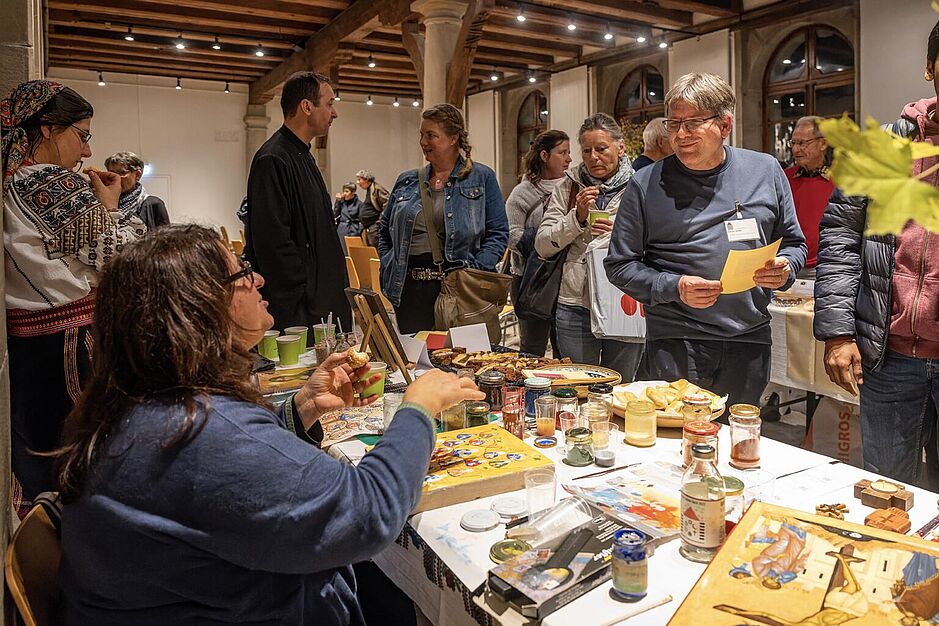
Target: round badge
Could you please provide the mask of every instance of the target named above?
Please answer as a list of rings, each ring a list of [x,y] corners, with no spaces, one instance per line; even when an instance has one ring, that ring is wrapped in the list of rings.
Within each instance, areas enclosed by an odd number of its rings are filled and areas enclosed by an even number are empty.
[[[550,436],[544,437],[539,437],[534,440],[534,446],[538,448],[547,448],[554,447],[557,443],[556,437]]]
[[[532,549],[531,545],[524,541],[516,539],[506,539],[495,543],[490,549],[490,559],[497,564],[503,563]]]
[[[460,524],[466,530],[472,532],[484,532],[492,529],[499,525],[501,519],[499,515],[491,510],[479,509],[469,511],[462,516]]]
[[[484,457],[488,459],[492,459],[496,458],[501,455],[501,452],[495,451],[488,451],[483,454]]]
[[[451,441],[447,440],[449,441],[444,441],[442,445],[448,448],[450,448],[454,447],[457,443],[456,441]]]
[[[486,445],[486,441],[481,439],[475,439],[467,442],[469,445],[478,446],[484,446]]]
[[[479,460],[471,459],[467,459],[465,462],[466,467],[475,467],[483,463]]]
[[[527,506],[525,498],[516,496],[506,496],[495,499],[490,507],[503,518],[511,518],[523,515],[527,512]]]
[[[508,453],[506,456],[508,460],[515,461],[524,459],[524,455],[519,453]]]
[[[471,435],[467,433],[461,433],[457,435],[456,434],[456,439],[460,440],[464,440],[468,439],[472,436]]]
[[[434,474],[430,474],[425,476],[423,481],[424,483],[428,483],[437,482],[435,481],[441,480],[442,476],[440,475]]]
[[[504,467],[509,464],[509,462],[505,460],[496,460],[492,461],[489,461],[489,465],[492,467],[496,468],[500,468]]]

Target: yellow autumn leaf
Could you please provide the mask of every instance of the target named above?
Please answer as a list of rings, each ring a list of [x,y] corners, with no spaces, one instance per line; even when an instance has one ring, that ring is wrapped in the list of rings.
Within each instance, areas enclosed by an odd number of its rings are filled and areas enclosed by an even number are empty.
[[[911,218],[930,231],[939,232],[939,189],[918,180],[912,176],[912,159],[939,155],[939,148],[897,136],[882,130],[874,118],[868,118],[863,132],[846,114],[842,118],[822,121],[819,125],[820,130],[834,150],[834,158],[831,170],[833,181],[845,194],[869,197],[867,234],[899,233]]]

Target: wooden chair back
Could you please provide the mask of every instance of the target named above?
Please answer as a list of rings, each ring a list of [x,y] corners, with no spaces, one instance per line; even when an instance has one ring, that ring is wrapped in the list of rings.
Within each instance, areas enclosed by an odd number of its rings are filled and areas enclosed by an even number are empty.
[[[371,258],[378,259],[379,254],[376,248],[368,246],[360,246],[358,247],[349,247],[348,252],[356,269],[362,288],[369,288],[377,290],[372,283],[371,275],[371,271],[369,263]]]
[[[231,244],[229,236],[226,227],[222,226],[219,226],[220,232],[225,243],[226,247],[231,248]]]
[[[365,246],[366,244],[360,236],[344,236],[347,251],[351,251],[352,248],[360,248]]]
[[[360,288],[360,281],[355,266],[351,257],[347,256],[346,255],[345,260],[347,273],[349,281],[349,286],[353,288]]]
[[[382,303],[387,311],[392,311],[393,309],[391,304],[383,294],[380,287],[380,260],[377,258],[372,258],[369,260],[370,268],[370,276],[373,290],[377,293]]]
[[[50,626],[54,624],[59,595],[58,572],[61,555],[60,541],[55,527],[43,506],[37,504],[26,516],[14,534],[5,556],[5,576],[8,589],[26,626]]]
[[[233,240],[230,242],[233,251],[236,256],[242,255],[244,251],[244,242],[241,240]]]

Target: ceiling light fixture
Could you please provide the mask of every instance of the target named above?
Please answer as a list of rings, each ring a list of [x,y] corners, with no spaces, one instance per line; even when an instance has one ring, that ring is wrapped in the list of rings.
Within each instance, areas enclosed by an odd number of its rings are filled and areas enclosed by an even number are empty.
[[[658,46],[660,49],[664,49],[668,48],[668,42],[664,41],[663,41],[659,43]]]
[[[177,78],[177,82],[175,88],[177,90],[182,90],[181,81],[181,80],[178,76]]]
[[[229,81],[226,81],[225,83],[224,92],[225,94],[229,94],[230,92],[230,88]]]
[[[211,45],[212,49],[217,50],[221,50],[221,46],[220,44],[218,35],[215,35],[213,44]]]
[[[378,65],[377,64],[371,52],[369,54],[367,65],[370,68],[374,68]]]
[[[338,89],[334,91],[334,101],[337,102],[341,101],[340,93]]]
[[[107,84],[104,80],[103,75],[101,71],[99,71],[98,74],[98,83],[97,81],[98,86],[103,87]]]
[[[419,100],[415,98],[412,102],[412,107],[418,107],[420,106],[420,102]]]
[[[491,72],[489,77],[490,81],[494,82],[498,81],[500,77],[498,72],[493,68]]]
[[[575,31],[577,28],[576,24],[574,23],[573,16],[569,15],[568,23],[566,28],[570,31]]]
[[[520,7],[519,10],[518,14],[516,16],[516,20],[521,23],[526,21],[526,17],[524,14],[524,9]]]
[[[134,36],[132,30],[132,26],[128,25],[127,29],[127,33],[125,34],[124,39],[127,41],[134,41]]]
[[[397,97],[395,97],[393,102],[393,106],[397,108],[398,107],[400,107],[400,105],[399,101]]]
[[[181,50],[185,49],[187,47],[186,46],[185,42],[180,32],[177,41],[176,39],[175,47],[176,49]]]
[[[534,75],[530,70],[528,73],[528,82],[531,83],[535,83],[536,81],[536,79]]]
[[[644,36],[640,35],[640,36],[636,38],[636,41],[641,44],[642,43],[646,42],[647,38]]]
[[[258,57],[264,57],[265,55],[263,48],[259,42],[257,50],[255,51],[255,55]]]
[[[614,36],[611,30],[609,23],[607,23],[606,28],[606,30],[604,34],[604,39],[608,41],[613,40]]]
[[[366,104],[366,105],[371,106],[374,104],[374,103],[370,95],[367,97]]]

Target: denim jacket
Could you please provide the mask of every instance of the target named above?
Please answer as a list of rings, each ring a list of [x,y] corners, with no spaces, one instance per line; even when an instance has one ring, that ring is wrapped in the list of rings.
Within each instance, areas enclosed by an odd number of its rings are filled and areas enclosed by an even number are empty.
[[[465,267],[494,271],[506,250],[508,239],[508,224],[503,197],[494,172],[487,166],[474,162],[472,169],[464,179],[458,179],[457,174],[465,162],[462,156],[455,165],[446,184],[444,220],[445,224],[444,269],[448,271]],[[417,169],[404,172],[397,179],[381,217],[378,246],[381,259],[381,287],[386,297],[396,306],[400,306],[400,299],[407,271],[412,232],[415,220],[421,212],[421,199]],[[423,176],[428,178],[430,165],[424,167]]]

